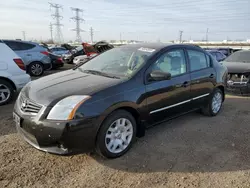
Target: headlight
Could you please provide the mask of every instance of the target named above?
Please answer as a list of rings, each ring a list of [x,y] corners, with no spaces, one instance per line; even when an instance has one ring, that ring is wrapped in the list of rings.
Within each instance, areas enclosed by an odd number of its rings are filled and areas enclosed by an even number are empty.
[[[76,111],[80,106],[83,103],[90,98],[90,96],[84,95],[73,95],[75,96],[70,96],[63,99],[56,104],[51,110],[48,116],[47,115],[47,119],[54,120],[69,120],[73,119]]]

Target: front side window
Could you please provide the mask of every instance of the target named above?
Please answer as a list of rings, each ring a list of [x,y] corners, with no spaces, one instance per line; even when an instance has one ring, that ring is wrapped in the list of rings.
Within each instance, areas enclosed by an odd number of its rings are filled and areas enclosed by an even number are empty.
[[[175,76],[183,74],[187,72],[187,69],[184,52],[183,50],[175,50],[164,53],[159,59],[158,57],[157,61],[152,65],[152,71],[158,70],[160,71],[167,72],[171,74],[171,76]]]
[[[114,75],[118,76],[119,77],[130,77],[134,75],[146,62],[148,58],[152,55],[154,50],[147,49],[143,48],[127,47],[122,47],[120,48],[115,48],[107,51],[101,54],[90,60],[86,63],[79,67],[80,70],[84,72],[97,72],[105,74]]]
[[[194,71],[204,69],[210,67],[210,64],[208,60],[207,62],[207,57],[205,56],[208,56],[204,53],[199,51],[193,50],[187,50],[189,58],[190,66],[190,71]]]

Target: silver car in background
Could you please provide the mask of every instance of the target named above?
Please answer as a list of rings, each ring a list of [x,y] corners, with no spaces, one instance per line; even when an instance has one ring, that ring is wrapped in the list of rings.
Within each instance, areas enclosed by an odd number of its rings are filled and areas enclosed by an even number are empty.
[[[51,60],[49,56],[48,50],[45,48],[36,43],[32,42],[13,40],[2,40],[5,44],[11,48],[17,55],[21,57],[24,63],[26,69],[28,73],[32,76],[40,76],[44,73],[44,69],[45,70],[51,69]]]
[[[69,52],[69,50],[65,49],[67,48],[61,47],[50,47],[49,49],[51,53],[58,55],[62,55],[70,53]]]

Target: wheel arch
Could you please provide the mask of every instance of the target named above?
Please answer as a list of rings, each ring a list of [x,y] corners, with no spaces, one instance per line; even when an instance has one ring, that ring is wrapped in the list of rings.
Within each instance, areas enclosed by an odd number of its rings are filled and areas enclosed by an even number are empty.
[[[0,75],[0,80],[4,80],[10,83],[14,90],[16,91],[17,89],[15,83],[10,79],[5,77],[1,77]]]
[[[124,106],[119,105],[115,107],[111,107],[111,109],[108,109],[104,116],[105,117],[101,119],[99,125],[95,140],[97,140],[97,136],[98,136],[100,130],[103,123],[109,116],[110,115],[114,112],[118,110],[123,110],[128,112],[135,118],[137,131],[136,136],[137,137],[143,137],[145,134],[145,128],[144,124],[141,120],[141,116],[138,110],[132,105],[122,105]]]
[[[223,102],[225,99],[225,87],[222,85],[218,85],[216,88],[220,89],[222,91],[223,97]]]

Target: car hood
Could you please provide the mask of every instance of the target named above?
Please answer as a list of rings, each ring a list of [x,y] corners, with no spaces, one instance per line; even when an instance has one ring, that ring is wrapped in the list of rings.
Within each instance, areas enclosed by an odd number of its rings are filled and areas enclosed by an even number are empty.
[[[46,106],[53,106],[57,102],[63,98],[73,95],[91,95],[99,91],[108,88],[123,81],[119,79],[110,78],[102,76],[89,74],[84,73],[78,70],[69,70],[59,73],[53,74],[49,76],[44,77],[31,82],[22,91],[25,96],[37,103],[42,104]]]
[[[250,72],[250,63],[238,62],[228,62],[224,61],[222,62],[227,68],[229,73],[239,73]]]

